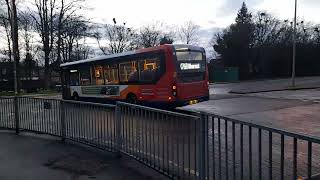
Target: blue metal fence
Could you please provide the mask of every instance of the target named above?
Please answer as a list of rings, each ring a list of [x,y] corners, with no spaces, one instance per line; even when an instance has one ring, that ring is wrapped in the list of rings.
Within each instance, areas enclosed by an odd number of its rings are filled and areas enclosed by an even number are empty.
[[[162,110],[120,102],[116,106],[112,105],[83,102],[25,97],[9,98],[0,98],[0,128],[16,130],[16,134],[22,131],[47,134],[59,137],[63,140],[70,140],[131,157],[173,179],[219,180],[266,179],[296,179],[300,178],[315,179],[315,175],[320,173],[320,138],[286,131],[256,124],[220,116],[215,114],[201,113],[190,115]]]

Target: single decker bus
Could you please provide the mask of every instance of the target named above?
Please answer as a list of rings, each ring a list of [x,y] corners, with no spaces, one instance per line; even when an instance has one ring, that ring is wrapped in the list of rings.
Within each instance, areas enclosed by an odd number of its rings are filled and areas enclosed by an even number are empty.
[[[87,101],[100,102],[104,103],[109,102],[124,101],[129,103],[142,104],[151,106],[174,107],[197,103],[209,99],[209,88],[207,66],[205,52],[204,48],[190,45],[170,45],[166,44],[158,46],[98,57],[61,64],[63,93],[63,99],[69,99]]]

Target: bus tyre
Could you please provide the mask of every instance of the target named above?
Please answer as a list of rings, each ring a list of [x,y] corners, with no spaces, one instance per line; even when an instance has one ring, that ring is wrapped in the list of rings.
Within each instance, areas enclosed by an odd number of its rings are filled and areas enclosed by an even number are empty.
[[[77,93],[73,93],[72,99],[75,101],[78,101],[79,99],[79,95]]]
[[[130,94],[127,96],[127,100],[126,98],[127,103],[133,104],[137,104],[138,100],[137,102],[137,98],[134,94]]]

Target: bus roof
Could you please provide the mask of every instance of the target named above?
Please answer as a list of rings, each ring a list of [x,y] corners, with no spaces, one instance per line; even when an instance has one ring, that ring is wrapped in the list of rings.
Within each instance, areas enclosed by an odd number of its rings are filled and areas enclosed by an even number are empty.
[[[156,50],[163,49],[163,47],[172,47],[176,49],[176,50],[183,49],[188,49],[200,51],[201,51],[205,50],[201,47],[189,45],[185,45],[181,44],[173,45],[165,44],[167,45],[162,45],[154,47],[148,48],[139,49],[137,50],[124,52],[115,54],[99,56],[97,57],[87,59],[76,61],[64,63],[59,66],[61,67],[65,67],[80,64],[93,62],[97,61],[110,59],[118,57],[120,57],[137,54],[138,53],[147,52]]]

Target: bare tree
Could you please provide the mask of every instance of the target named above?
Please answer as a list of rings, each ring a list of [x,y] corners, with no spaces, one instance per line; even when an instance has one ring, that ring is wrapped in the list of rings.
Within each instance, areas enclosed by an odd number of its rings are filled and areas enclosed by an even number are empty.
[[[198,35],[200,27],[192,22],[193,21],[190,21],[186,22],[179,28],[178,35],[180,39],[183,43],[190,44],[197,44],[199,40],[199,36]]]
[[[1,7],[4,9],[1,9],[0,14],[0,26],[2,26],[3,27],[5,32],[4,35],[6,37],[4,37],[7,43],[6,42],[7,48],[7,50],[4,50],[4,54],[8,56],[8,59],[10,63],[12,60],[12,51],[11,30],[11,15],[9,3],[10,2],[6,1],[5,4],[1,4]]]
[[[73,50],[76,48],[77,50],[81,44],[79,42],[80,39],[85,39],[88,35],[89,37],[88,28],[89,28],[87,23],[86,22],[83,17],[80,16],[78,17],[69,18],[64,24],[64,28],[62,32],[62,36],[63,42],[62,40],[63,53],[64,61],[71,61],[80,60],[80,56],[76,55],[73,54]]]
[[[86,0],[61,0],[60,9],[58,15],[57,35],[57,61],[59,65],[62,62],[61,57],[61,50],[63,41],[62,38],[63,31],[65,30],[65,24],[70,24],[70,19],[75,19],[76,15],[74,14],[79,10],[83,8],[82,3]]]
[[[26,57],[31,55],[32,54],[31,52],[32,48],[31,45],[31,41],[34,37],[33,32],[34,28],[34,22],[32,17],[29,11],[21,11],[19,14],[18,18],[20,33],[21,31],[20,35],[24,41],[25,51],[25,55]]]
[[[113,25],[109,24],[104,25],[101,27],[102,26],[97,26],[93,35],[97,41],[100,49],[104,54],[111,54],[124,52],[124,51],[133,49],[134,45],[133,40],[134,40],[135,32],[130,28],[126,27],[126,23],[121,24],[117,24],[117,23],[114,17],[113,20],[114,24]],[[106,44],[102,45],[103,40],[107,40]]]
[[[160,29],[158,24],[153,24],[145,26],[140,29],[136,39],[138,47],[145,47],[143,48],[152,47],[160,44],[160,40],[161,40],[162,33]]]
[[[49,86],[51,69],[50,68],[50,62],[54,62],[56,57],[57,57],[56,61],[60,64],[62,62],[61,57],[62,35],[64,26],[69,19],[74,17],[78,10],[81,9],[81,2],[84,2],[84,0],[59,0],[61,1],[53,0],[34,0],[36,8],[36,13],[33,17],[36,23],[37,30],[40,35],[42,44],[42,49],[44,53],[45,75],[44,73],[45,86],[46,90]],[[56,54],[52,53],[56,51]]]
[[[54,32],[55,28],[54,24],[55,12],[56,6],[57,8],[56,0],[35,0],[36,11],[34,16],[33,17],[35,21],[36,25],[36,28],[40,35],[42,44],[42,49],[44,53],[44,60],[45,70],[44,75],[45,89],[49,89],[50,79],[50,56],[52,52],[53,48],[54,40]]]

